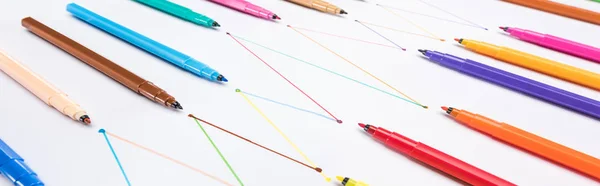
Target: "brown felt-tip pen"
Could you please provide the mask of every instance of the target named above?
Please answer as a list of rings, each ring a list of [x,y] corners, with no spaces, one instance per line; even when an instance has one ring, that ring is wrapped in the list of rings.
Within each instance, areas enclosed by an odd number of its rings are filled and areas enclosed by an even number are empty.
[[[182,109],[180,103],[176,101],[174,97],[152,83],[140,77],[89,49],[73,40],[65,36],[49,27],[30,17],[22,19],[22,26],[26,28],[31,32],[82,61],[85,63],[115,80],[132,90],[156,102],[172,108]]]

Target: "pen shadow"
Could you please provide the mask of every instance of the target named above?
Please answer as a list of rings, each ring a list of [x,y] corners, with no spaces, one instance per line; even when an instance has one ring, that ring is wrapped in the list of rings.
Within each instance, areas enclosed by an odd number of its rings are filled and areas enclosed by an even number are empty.
[[[463,127],[479,132],[480,134],[488,137],[493,139],[498,142],[508,146],[510,146],[522,152],[526,153],[544,160],[548,162],[558,166],[564,168],[577,174],[588,178],[597,182],[600,182],[600,178],[596,178],[592,176],[579,171],[575,169],[559,163],[547,158],[537,154],[533,153],[528,150],[518,146],[508,143],[504,142],[503,140],[498,138],[491,135],[489,135],[482,131],[480,131],[476,129],[459,123],[460,126]],[[456,122],[450,115],[444,114],[445,116],[451,120],[453,120]]]
[[[396,152],[405,158],[428,169],[432,171],[436,172],[441,175],[460,184],[465,185],[471,185],[457,178],[438,169],[420,161],[404,154],[400,152],[396,151],[396,150],[384,145],[385,147],[386,148],[392,151]],[[361,129],[357,129],[360,130],[363,135],[369,138],[372,138],[372,136],[371,136],[363,130]]]
[[[572,109],[565,106],[556,104],[541,98],[538,98],[532,95],[516,90],[511,89],[504,86],[498,85],[485,80],[482,80],[481,78],[458,72],[455,73],[457,73],[469,76],[495,86],[503,88],[510,91],[519,93],[520,94],[534,99],[540,101],[544,102],[548,104],[562,108],[572,113],[586,117],[592,119],[596,121],[600,121],[600,118],[596,118],[595,116],[577,111]],[[525,78],[532,80],[539,83],[560,89],[567,92],[572,93],[564,89],[543,83],[514,73],[500,69],[497,70],[499,70]],[[454,46],[458,47],[465,51],[469,52],[471,51],[467,49],[459,44],[454,44]],[[577,95],[590,99],[597,101],[599,101],[585,96],[584,96],[577,94]],[[495,59],[487,56],[484,57],[497,61],[499,61]],[[568,82],[570,81],[566,81],[564,82]],[[454,71],[456,70],[451,70]],[[584,87],[586,86],[581,86]]]

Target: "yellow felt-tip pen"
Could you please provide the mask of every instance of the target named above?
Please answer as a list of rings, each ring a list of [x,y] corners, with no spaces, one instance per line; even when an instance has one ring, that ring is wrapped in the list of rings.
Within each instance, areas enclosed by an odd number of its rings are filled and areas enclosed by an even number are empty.
[[[454,39],[466,48],[477,53],[481,54],[515,65],[564,80],[597,90],[600,90],[600,74],[595,73],[590,71],[568,65],[520,51],[513,49],[479,41],[464,39]]]
[[[336,179],[341,182],[342,185],[345,186],[369,186],[369,185],[363,182],[354,180],[350,178],[346,177],[338,176],[336,176]]]

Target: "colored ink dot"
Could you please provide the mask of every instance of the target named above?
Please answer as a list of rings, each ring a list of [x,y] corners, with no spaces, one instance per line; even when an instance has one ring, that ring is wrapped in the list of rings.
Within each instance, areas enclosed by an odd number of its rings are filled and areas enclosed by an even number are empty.
[[[340,119],[336,120],[336,122],[340,124],[343,123],[342,120],[338,120]]]
[[[101,133],[105,133],[105,129],[101,129],[97,132]]]
[[[239,89],[234,90],[237,92],[241,92],[241,90]]]
[[[316,171],[320,173],[322,172],[322,169],[318,167],[314,169],[316,170]]]

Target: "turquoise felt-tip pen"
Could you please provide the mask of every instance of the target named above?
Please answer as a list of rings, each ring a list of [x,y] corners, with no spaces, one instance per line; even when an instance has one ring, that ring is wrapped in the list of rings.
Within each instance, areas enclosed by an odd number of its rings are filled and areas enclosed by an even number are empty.
[[[153,8],[180,18],[187,21],[206,27],[212,28],[213,27],[218,27],[220,26],[217,22],[210,18],[178,4],[171,2],[167,0],[133,0],[135,1]]]
[[[148,52],[196,75],[211,81],[216,81],[227,82],[228,80],[220,73],[199,61],[192,58],[180,52],[140,34],[86,9],[74,3],[72,3],[67,5],[67,11],[74,15],[74,16],[87,23],[114,36]]]

